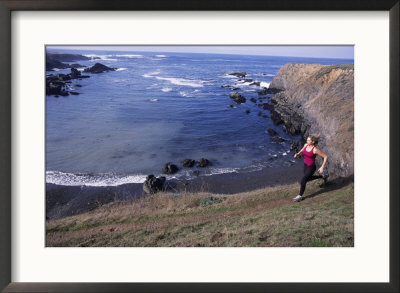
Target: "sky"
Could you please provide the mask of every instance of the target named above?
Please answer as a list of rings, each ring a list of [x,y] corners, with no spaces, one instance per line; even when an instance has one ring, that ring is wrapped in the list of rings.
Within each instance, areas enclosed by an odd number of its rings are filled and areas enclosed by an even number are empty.
[[[302,57],[327,58],[354,59],[354,46],[350,45],[346,46],[335,45],[333,46],[319,45],[309,46],[305,45],[299,46],[249,46],[245,45],[237,46],[166,46],[121,46],[117,45],[113,46],[96,46],[98,45],[89,46],[85,45],[81,46],[67,45],[69,46],[47,46],[48,50],[64,49],[85,50],[127,51],[138,52],[177,52],[200,53],[234,54],[247,55],[279,56]]]

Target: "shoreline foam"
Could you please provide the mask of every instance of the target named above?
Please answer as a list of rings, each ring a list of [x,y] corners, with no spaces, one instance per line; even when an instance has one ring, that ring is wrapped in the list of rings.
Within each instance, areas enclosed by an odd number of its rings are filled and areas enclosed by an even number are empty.
[[[166,184],[167,191],[178,193],[194,193],[205,192],[217,194],[233,194],[255,190],[262,188],[280,185],[292,184],[298,182],[303,174],[303,165],[302,161],[297,161],[294,165],[287,167],[265,168],[261,170],[247,173],[231,173],[217,174],[209,176],[200,176],[190,180],[172,179],[168,180]],[[142,183],[128,183],[116,186],[69,186],[46,183],[46,215],[48,219],[59,218],[69,216],[93,209],[100,205],[106,204],[115,201],[125,201],[145,196]]]

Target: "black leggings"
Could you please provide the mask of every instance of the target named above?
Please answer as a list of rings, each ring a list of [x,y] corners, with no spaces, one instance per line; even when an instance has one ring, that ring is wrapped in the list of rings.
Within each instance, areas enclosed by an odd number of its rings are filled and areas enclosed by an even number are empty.
[[[308,166],[305,162],[304,165],[304,175],[302,179],[301,180],[300,195],[303,195],[305,190],[306,184],[309,181],[315,180],[316,179],[323,178],[322,175],[313,175],[313,174],[316,170],[316,165],[314,164],[310,166]]]

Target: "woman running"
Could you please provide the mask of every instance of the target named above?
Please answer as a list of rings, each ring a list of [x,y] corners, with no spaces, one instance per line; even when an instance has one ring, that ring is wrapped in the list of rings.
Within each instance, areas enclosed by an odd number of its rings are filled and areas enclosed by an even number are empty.
[[[319,141],[320,135],[308,135],[307,142],[299,152],[294,155],[294,159],[295,158],[302,153],[304,154],[304,175],[301,181],[300,193],[292,200],[298,202],[302,200],[306,185],[307,182],[310,181],[321,178],[324,179],[325,184],[328,176],[328,174],[323,174],[325,165],[327,161],[328,156],[316,147]],[[317,154],[323,157],[324,159],[322,166],[318,169],[319,173],[324,175],[313,175],[316,169],[315,158]]]

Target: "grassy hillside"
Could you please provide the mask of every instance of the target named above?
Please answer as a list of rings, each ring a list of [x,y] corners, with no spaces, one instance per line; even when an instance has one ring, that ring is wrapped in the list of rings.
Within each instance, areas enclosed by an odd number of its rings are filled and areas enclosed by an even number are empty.
[[[322,180],[308,182],[304,200],[299,203],[292,202],[292,198],[298,194],[299,184],[280,186],[232,195],[222,195],[202,193],[194,194],[182,194],[162,193],[128,202],[120,203],[113,203],[79,215],[46,222],[46,246],[177,246],[181,247],[190,246],[244,246],[248,247],[265,246],[354,246],[354,184],[351,180],[346,182],[333,182],[322,188],[319,186]]]

